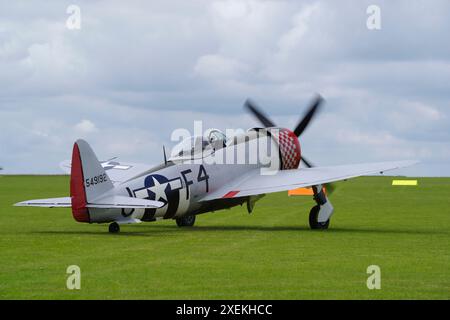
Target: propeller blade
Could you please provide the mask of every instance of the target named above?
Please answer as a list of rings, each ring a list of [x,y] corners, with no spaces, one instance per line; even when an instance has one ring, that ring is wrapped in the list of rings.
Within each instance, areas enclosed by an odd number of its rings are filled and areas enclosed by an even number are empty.
[[[311,162],[307,160],[302,156],[301,160],[302,160],[307,167],[310,168],[314,167],[314,166]]]
[[[263,125],[265,127],[274,127],[276,126],[261,110],[252,100],[248,99],[247,99],[244,105]]]
[[[302,134],[307,127],[323,101],[323,98],[319,95],[317,95],[317,96],[313,101],[308,111],[300,122],[297,126],[294,131],[295,135],[298,137]]]

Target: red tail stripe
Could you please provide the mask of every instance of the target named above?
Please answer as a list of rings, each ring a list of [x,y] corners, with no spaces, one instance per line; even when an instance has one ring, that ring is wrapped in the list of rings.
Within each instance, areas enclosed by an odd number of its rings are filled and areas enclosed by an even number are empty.
[[[70,189],[72,204],[72,213],[75,220],[79,222],[90,222],[89,212],[86,207],[87,201],[84,185],[84,178],[82,165],[79,148],[76,142],[73,149],[72,159],[71,176],[70,185]]]

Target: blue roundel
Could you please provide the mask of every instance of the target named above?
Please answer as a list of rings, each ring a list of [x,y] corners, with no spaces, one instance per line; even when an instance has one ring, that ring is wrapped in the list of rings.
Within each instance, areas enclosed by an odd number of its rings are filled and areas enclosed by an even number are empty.
[[[146,178],[144,184],[148,191],[149,196],[148,199],[150,200],[154,200],[163,202],[167,204],[168,200],[168,194],[169,196],[171,190],[170,186],[169,181],[165,176],[154,174],[155,175],[151,175]],[[154,188],[156,184],[160,184],[161,185],[158,189],[164,188],[164,195],[160,194],[162,190],[158,190]],[[156,199],[157,193],[158,195],[158,199]]]
[[[148,192],[148,199],[153,200],[160,201],[166,204],[167,208],[164,217],[165,219],[174,217],[178,208],[180,196],[179,189],[172,190],[170,180],[164,176],[158,174],[149,175],[145,180],[144,185]],[[147,212],[154,215],[157,209],[148,209]]]

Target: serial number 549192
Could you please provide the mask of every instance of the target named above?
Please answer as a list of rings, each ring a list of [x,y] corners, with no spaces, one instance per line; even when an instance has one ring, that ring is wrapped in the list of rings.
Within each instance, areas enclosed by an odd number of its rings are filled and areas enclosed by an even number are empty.
[[[99,184],[107,181],[107,176],[106,174],[102,174],[97,176],[85,179],[85,184],[88,189],[91,186]]]

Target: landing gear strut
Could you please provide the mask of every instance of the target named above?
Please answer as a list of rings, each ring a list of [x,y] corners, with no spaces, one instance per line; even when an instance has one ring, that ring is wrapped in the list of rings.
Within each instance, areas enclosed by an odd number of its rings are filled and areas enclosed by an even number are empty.
[[[192,227],[194,224],[196,219],[195,215],[188,215],[176,219],[176,224],[177,222],[178,227]]]
[[[323,185],[313,186],[314,195],[314,199],[317,205],[312,208],[309,215],[309,220],[310,228],[315,230],[320,229],[324,230],[329,228],[330,218],[333,213],[334,209],[323,190]]]
[[[253,212],[255,205],[256,202],[265,196],[266,195],[258,195],[256,196],[250,196],[247,200],[247,210],[250,215]]]
[[[112,233],[119,233],[120,231],[120,227],[118,223],[114,222],[109,225],[109,232]]]

